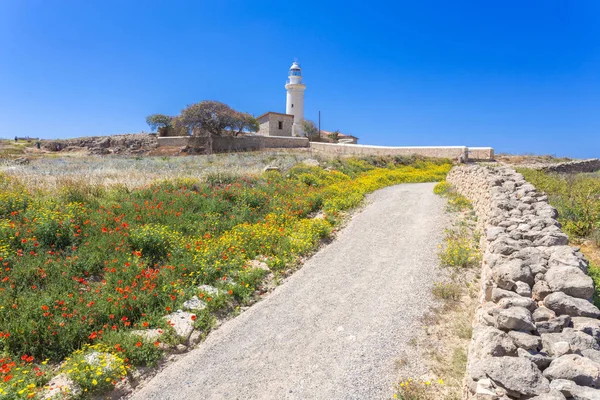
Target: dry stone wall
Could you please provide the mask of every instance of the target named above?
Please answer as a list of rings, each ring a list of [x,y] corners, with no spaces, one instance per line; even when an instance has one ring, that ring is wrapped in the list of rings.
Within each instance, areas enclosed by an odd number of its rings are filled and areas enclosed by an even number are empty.
[[[590,302],[594,292],[593,280],[587,275],[588,264],[577,248],[571,247],[557,220],[557,211],[547,203],[547,196],[539,192],[511,167],[468,165],[453,168],[446,179],[462,194],[472,201],[482,229],[483,256],[480,303],[473,324],[473,334],[467,366],[466,387],[466,398],[487,399],[600,399],[600,310]]]

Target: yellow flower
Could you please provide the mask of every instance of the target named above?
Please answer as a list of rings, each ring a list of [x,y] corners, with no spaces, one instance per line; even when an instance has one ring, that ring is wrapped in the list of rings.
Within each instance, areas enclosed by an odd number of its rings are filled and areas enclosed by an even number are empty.
[[[95,379],[93,379],[92,382],[93,385],[97,385],[97,380]]]

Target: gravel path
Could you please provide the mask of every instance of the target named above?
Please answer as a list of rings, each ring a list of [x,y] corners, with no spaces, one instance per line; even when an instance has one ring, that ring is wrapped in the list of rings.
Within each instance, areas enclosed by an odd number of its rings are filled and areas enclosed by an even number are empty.
[[[210,334],[206,341],[183,358],[169,366],[142,387],[132,398],[141,400],[167,399],[390,399],[400,371],[414,376],[424,370],[418,359],[419,353],[409,341],[424,330],[419,320],[431,303],[430,289],[437,276],[437,245],[441,240],[444,223],[443,200],[432,194],[433,183],[399,185],[380,190],[369,196],[367,207],[353,218],[335,241],[306,262],[304,266],[266,298]]]

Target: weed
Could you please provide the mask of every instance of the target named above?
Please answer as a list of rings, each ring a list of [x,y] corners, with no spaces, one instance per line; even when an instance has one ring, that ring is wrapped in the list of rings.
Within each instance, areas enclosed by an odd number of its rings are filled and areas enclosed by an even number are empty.
[[[447,300],[456,301],[460,300],[462,294],[462,290],[460,286],[454,282],[445,282],[447,283],[441,282],[443,283],[435,283],[432,289],[432,293],[435,298],[440,299]]]
[[[476,239],[470,234],[468,228],[462,227],[457,230],[446,230],[444,241],[439,256],[442,265],[457,268],[464,268],[478,266],[481,260],[480,251]]]

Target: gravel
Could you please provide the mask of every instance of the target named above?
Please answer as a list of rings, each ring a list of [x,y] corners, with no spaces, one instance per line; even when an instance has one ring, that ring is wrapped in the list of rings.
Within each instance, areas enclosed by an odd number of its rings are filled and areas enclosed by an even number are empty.
[[[444,224],[444,200],[432,193],[433,183],[400,185],[382,189],[369,196],[367,206],[350,221],[334,242],[308,260],[302,268],[264,299],[211,333],[205,342],[182,359],[170,365],[141,387],[132,397],[139,400],[196,398],[215,399],[389,399],[400,375],[414,376],[427,371],[419,359],[421,351],[411,344],[411,339],[424,333],[423,324],[419,321],[432,303],[431,288],[439,273],[437,269],[437,245],[442,239]]]

